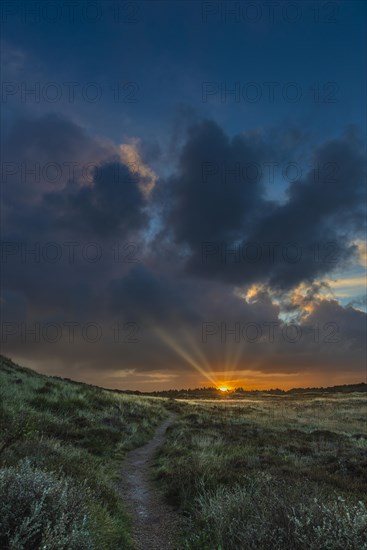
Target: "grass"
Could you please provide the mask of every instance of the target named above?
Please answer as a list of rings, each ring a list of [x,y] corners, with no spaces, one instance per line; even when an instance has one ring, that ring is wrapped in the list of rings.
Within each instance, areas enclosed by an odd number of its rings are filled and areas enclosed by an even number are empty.
[[[187,517],[187,528],[179,547],[183,550],[367,550],[367,410],[365,392],[325,392],[247,395],[239,399],[171,399],[123,394],[65,380],[43,376],[14,364],[8,359],[0,357],[0,546],[6,550],[132,550],[130,522],[116,488],[121,462],[127,451],[147,441],[170,409],[176,413],[176,420],[168,430],[164,444],[156,455],[153,474],[168,498]]]
[[[209,402],[189,401],[182,403],[180,419],[170,429],[164,445],[157,456],[155,467],[156,478],[165,488],[166,495],[189,516],[189,530],[182,548],[203,550],[268,549],[367,549],[367,411],[365,395],[357,393],[311,397],[301,396],[274,397],[266,396],[238,401]]]
[[[142,444],[152,436],[154,429],[167,414],[162,400],[156,398],[132,396],[106,391],[95,387],[40,375],[30,370],[19,367],[6,358],[0,358],[0,499],[2,503],[0,525],[0,548],[12,550],[44,548],[48,550],[93,548],[111,550],[132,548],[129,520],[116,489],[116,483],[122,458],[128,450]]]

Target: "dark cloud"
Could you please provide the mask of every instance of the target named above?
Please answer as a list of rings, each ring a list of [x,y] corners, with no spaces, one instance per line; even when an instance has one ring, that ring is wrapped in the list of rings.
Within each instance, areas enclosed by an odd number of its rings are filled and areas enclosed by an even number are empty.
[[[139,189],[139,177],[117,158],[117,149],[89,137],[83,129],[69,120],[56,115],[48,115],[35,120],[23,119],[15,124],[5,142],[4,152],[7,165],[4,168],[6,175],[4,199],[8,231],[21,225],[22,234],[28,234],[26,226],[30,226],[32,234],[38,233],[63,231],[80,235],[84,232],[90,236],[107,236],[113,234],[115,238],[141,228],[147,224],[147,216],[144,211],[145,201]]]
[[[289,187],[285,203],[267,200],[264,178],[255,169],[269,161],[285,160],[284,146],[276,143],[273,133],[252,132],[230,138],[212,121],[197,122],[189,131],[186,143],[181,148],[181,137],[174,146],[180,149],[179,162],[171,177],[158,181],[151,198],[145,198],[138,185],[146,183],[140,175],[121,162],[117,147],[90,137],[87,132],[69,120],[51,114],[40,119],[20,120],[7,135],[5,160],[27,165],[72,162],[79,163],[72,178],[65,173],[54,184],[45,178],[23,177],[20,170],[9,176],[3,188],[3,203],[7,232],[2,235],[3,241],[20,243],[31,251],[40,243],[41,251],[39,258],[31,252],[24,258],[20,249],[5,257],[2,284],[3,323],[26,323],[31,332],[35,324],[59,323],[99,324],[104,337],[96,344],[79,337],[72,343],[63,336],[57,343],[23,341],[18,334],[4,342],[4,351],[16,357],[47,363],[57,357],[63,373],[70,376],[83,372],[85,379],[102,371],[104,376],[124,368],[146,373],[164,368],[184,376],[195,371],[187,357],[205,368],[220,369],[227,363],[236,368],[293,373],[307,368],[342,371],[345,362],[351,357],[351,371],[360,373],[365,314],[349,306],[343,307],[334,301],[319,298],[327,284],[318,280],[351,258],[358,251],[351,242],[361,229],[363,157],[358,139],[351,133],[322,145],[315,151],[315,163],[324,166],[338,165],[335,174],[320,173],[321,182],[311,170]],[[305,327],[310,324],[323,326],[330,322],[337,323],[342,337],[336,342],[315,341]],[[112,327],[117,323],[134,322],[139,328],[139,341],[131,344],[115,342]],[[296,344],[281,337],[285,324],[283,313],[294,317],[305,330],[305,336]],[[231,331],[238,322],[242,328],[255,323],[263,332],[257,341],[233,342]],[[240,261],[232,251],[253,243],[261,247],[262,255],[254,261],[250,258]],[[41,247],[51,241],[63,249],[60,261],[46,261]],[[99,261],[88,261],[80,254],[84,244],[94,242],[103,254]],[[135,246],[132,263],[124,253],[118,262],[114,256],[117,243]],[[298,262],[293,261],[294,250],[290,249],[288,259],[282,255],[282,246],[293,241],[303,250]],[[142,147],[143,159],[160,156],[159,149],[147,141]],[[301,282],[306,282],[303,298],[291,299],[291,291]],[[296,147],[302,132],[283,139],[287,147]],[[275,326],[279,337],[272,343],[266,337],[270,323]],[[256,296],[249,300],[243,298],[251,283],[258,285]],[[65,243],[76,242],[76,259],[72,263]],[[214,332],[204,343],[202,330],[207,322]],[[82,166],[93,163],[87,181],[83,179]],[[276,243],[276,257],[270,256],[266,243]],[[220,338],[223,328],[229,331],[227,343]],[[207,255],[203,257],[203,243],[208,243]],[[315,243],[322,243],[321,249],[315,249]]]
[[[248,176],[240,171],[247,165],[249,173],[254,164],[263,161],[266,153],[264,145],[243,136],[238,136],[230,140],[218,125],[209,120],[190,128],[188,139],[182,151],[178,171],[167,184],[172,195],[172,208],[167,218],[168,227],[173,227],[176,242],[196,248],[198,244],[209,240],[216,241],[222,240],[231,242],[237,236],[242,234],[250,219],[255,218],[262,205],[262,185],[256,174]]]
[[[367,306],[367,296],[365,295],[363,296],[359,296],[355,299],[350,301],[347,305],[351,307],[362,307],[366,308]]]
[[[265,200],[263,178],[251,176],[250,165],[260,166],[270,160],[278,162],[275,143],[271,147],[260,135],[236,136],[230,140],[214,122],[204,122],[191,128],[187,142],[182,152],[177,172],[166,184],[171,207],[166,217],[167,229],[172,231],[175,242],[187,250],[186,266],[189,272],[198,276],[239,284],[262,282],[285,289],[293,287],[304,281],[311,283],[315,278],[323,276],[352,259],[356,253],[356,247],[350,243],[350,236],[362,231],[363,221],[365,159],[359,139],[350,132],[339,139],[323,143],[314,152],[313,167],[301,178],[289,185],[285,203]],[[238,166],[242,170],[239,177]]]
[[[42,207],[46,209],[57,223],[69,231],[73,230],[79,234],[86,233],[92,236],[114,236],[114,238],[121,238],[147,225],[148,217],[144,211],[145,201],[138,187],[138,181],[136,175],[131,172],[127,166],[119,162],[113,162],[94,168],[91,185],[78,186],[72,182],[61,192],[48,193],[44,195]]]
[[[200,318],[192,304],[194,297],[197,292],[195,288],[180,281],[171,280],[163,274],[157,275],[143,266],[139,265],[130,270],[128,274],[123,278],[112,280],[109,285],[109,297],[111,310],[121,314],[126,318],[133,318],[150,324],[154,323],[163,326],[173,322],[177,325],[197,322]]]
[[[111,159],[116,155],[116,151],[110,143],[90,137],[84,129],[70,120],[57,114],[51,113],[38,118],[19,118],[9,128],[8,132],[4,132],[2,148],[3,155],[2,172],[3,193],[8,207],[12,209],[11,215],[25,204],[29,206],[37,203],[42,197],[44,193],[56,191],[60,191],[70,181],[87,180],[89,168]]]
[[[5,301],[7,310],[12,319],[18,293],[28,305],[28,317],[48,315],[57,309],[70,318],[87,316],[95,318],[102,315],[100,302],[95,295],[102,295],[102,290],[109,278],[126,273],[131,265],[124,259],[128,256],[126,248],[131,239],[136,250],[139,244],[139,231],[148,225],[146,202],[139,189],[139,176],[118,160],[116,147],[90,137],[80,126],[58,115],[49,115],[36,119],[19,119],[10,130],[4,142],[2,197],[3,222],[1,258],[3,264],[2,290],[7,289],[12,292]],[[47,172],[46,167],[51,165],[59,168],[59,177],[52,181],[52,171]],[[114,254],[117,246],[126,251],[117,262]],[[73,165],[72,176],[66,165]]]
[[[366,347],[365,338],[367,326],[366,323],[367,317],[365,312],[357,310],[350,306],[343,307],[335,300],[320,300],[315,306],[313,310],[307,317],[307,322],[324,328],[328,333],[324,344],[331,342],[335,344],[339,343],[338,351],[343,353],[345,357],[347,353],[351,359],[354,358],[352,362],[359,361],[361,367],[365,366],[365,357]]]

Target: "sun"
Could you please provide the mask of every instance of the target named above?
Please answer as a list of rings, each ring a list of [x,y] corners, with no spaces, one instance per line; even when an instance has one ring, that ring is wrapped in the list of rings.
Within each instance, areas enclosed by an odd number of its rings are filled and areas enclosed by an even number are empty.
[[[220,386],[222,387],[218,387],[218,390],[222,391],[220,392],[225,392],[229,391],[229,387],[225,386]]]

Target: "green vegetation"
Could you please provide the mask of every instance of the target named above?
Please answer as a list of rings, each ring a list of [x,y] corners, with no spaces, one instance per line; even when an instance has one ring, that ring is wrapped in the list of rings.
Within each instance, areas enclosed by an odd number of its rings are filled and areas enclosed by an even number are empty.
[[[156,457],[153,473],[169,499],[187,515],[188,527],[179,549],[189,550],[367,550],[367,408],[364,385],[356,385],[353,392],[347,392],[345,387],[318,390],[262,393],[237,391],[224,394],[212,388],[191,391],[190,399],[165,399],[106,390],[57,378],[47,377],[17,366],[8,359],[0,357],[0,548],[7,550],[132,550],[129,521],[116,486],[122,459],[126,452],[148,440],[169,409],[177,413],[175,422],[168,430],[165,442]]]
[[[360,393],[324,395],[320,394],[316,397],[297,395],[278,396],[266,395],[239,400],[176,402],[176,407],[181,408],[181,416],[170,429],[164,445],[157,456],[155,468],[156,478],[164,486],[167,496],[184,510],[191,519],[184,548],[202,550],[222,550],[255,549],[272,550],[367,549],[367,411],[365,395]]]
[[[306,394],[309,396],[316,396],[328,394],[343,393],[352,393],[350,392],[367,393],[367,384],[362,382],[358,384],[343,385],[321,388],[295,388],[287,390],[278,389],[260,390],[246,390],[241,387],[227,390],[224,392],[219,391],[217,387],[204,387],[192,389],[179,389],[150,392],[148,395],[178,399],[223,399],[224,396],[228,398],[238,399],[259,396],[280,395],[284,396],[294,394]],[[141,394],[141,392],[127,392],[130,393]]]
[[[8,359],[0,356],[0,547],[5,550],[33,550],[39,548],[50,550],[113,550],[131,548],[129,521],[115,486],[122,458],[127,451],[147,441],[166,413],[161,399],[119,394],[83,384],[47,377],[17,366]]]

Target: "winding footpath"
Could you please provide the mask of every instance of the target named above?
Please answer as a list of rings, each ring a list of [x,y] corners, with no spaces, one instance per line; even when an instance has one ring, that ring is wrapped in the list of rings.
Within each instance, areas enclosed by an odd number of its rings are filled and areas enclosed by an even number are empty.
[[[175,509],[166,502],[155,485],[151,478],[152,459],[156,451],[163,443],[166,430],[174,422],[174,416],[170,415],[157,429],[153,437],[147,444],[128,453],[123,465],[120,489],[121,494],[132,520],[133,530],[133,539],[137,550],[177,550],[177,538],[182,528],[181,518]]]

